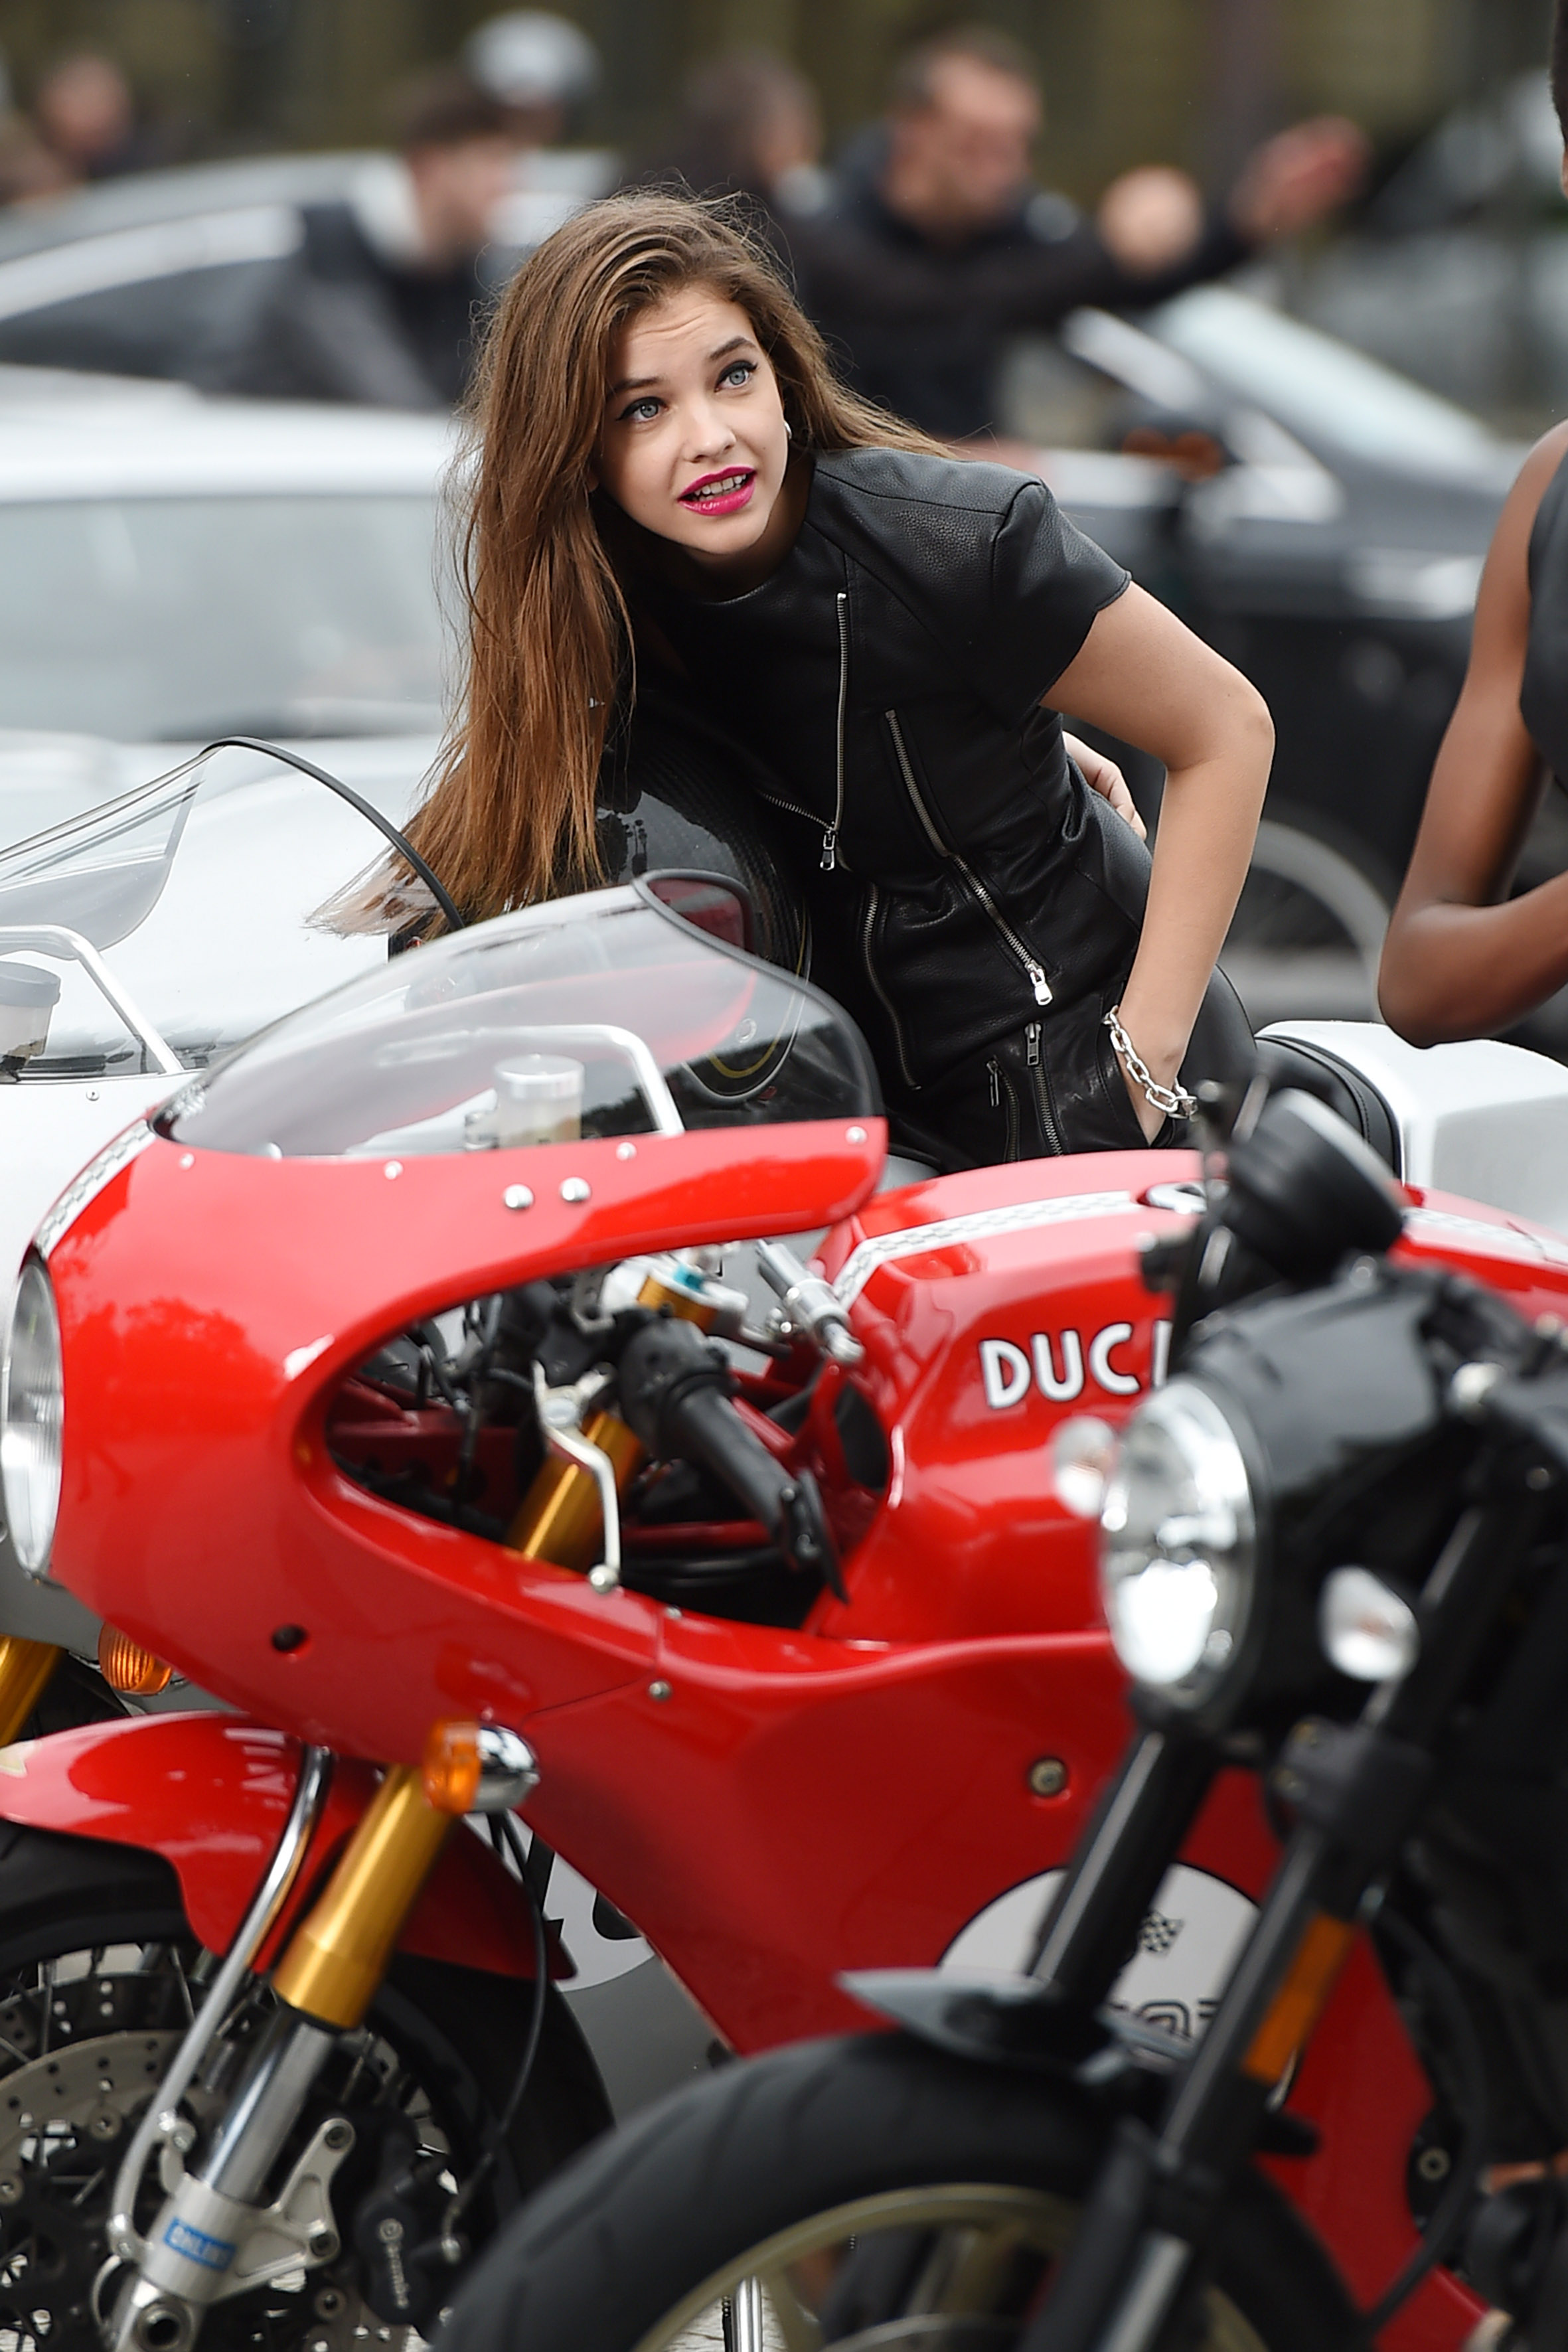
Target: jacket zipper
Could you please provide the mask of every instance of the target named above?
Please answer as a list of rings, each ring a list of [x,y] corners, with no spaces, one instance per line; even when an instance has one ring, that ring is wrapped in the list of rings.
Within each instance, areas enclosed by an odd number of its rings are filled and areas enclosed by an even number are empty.
[[[829,873],[837,866],[837,845],[845,805],[845,736],[848,673],[848,638],[847,592],[837,593],[836,604],[839,647],[839,678],[836,733],[836,800],[833,822],[824,832],[819,868]]]
[[[961,855],[948,845],[937,828],[919,788],[909,757],[897,711],[889,709],[884,715],[890,732],[907,793],[924,830],[937,854],[954,867],[1028,979],[1037,1005],[1048,1006],[1054,995],[1044,968],[999,908],[991,892]]]
[[[1042,1024],[1037,1020],[1027,1023],[1025,1033],[1026,1066],[1031,1075],[1042,1131],[1048,1149],[1053,1154],[1060,1154],[1063,1149],[1050,1094],[1048,1076],[1043,1066],[1042,1050]]]
[[[1005,1094],[1005,1157],[1007,1161],[1016,1161],[1019,1155],[1019,1122],[1017,1100],[1011,1083],[998,1057],[991,1056],[986,1065],[990,1086],[990,1099],[993,1109],[1001,1108]]]
[[[862,954],[869,982],[889,1021],[901,1075],[910,1091],[920,1091],[919,1082],[914,1080],[909,1066],[901,1024],[896,1009],[883,986],[875,966],[873,936],[879,906],[879,893],[876,884],[868,884],[866,910],[862,927]]]

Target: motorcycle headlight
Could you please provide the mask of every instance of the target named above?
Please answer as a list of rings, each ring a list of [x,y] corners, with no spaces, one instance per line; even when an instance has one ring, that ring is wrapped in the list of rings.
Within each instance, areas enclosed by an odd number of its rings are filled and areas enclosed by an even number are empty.
[[[60,1496],[63,1415],[63,1377],[58,1321],[50,1281],[42,1264],[32,1258],[25,1267],[16,1290],[4,1360],[0,1365],[0,1494],[11,1543],[20,1566],[33,1575],[42,1575],[47,1564]]]
[[[1203,1706],[1221,1683],[1247,1630],[1256,1575],[1256,1516],[1245,1459],[1230,1424],[1209,1393],[1192,1381],[1177,1378],[1147,1401],[1128,1423],[1101,1512],[1100,1579],[1103,1601],[1116,1653],[1131,1677],[1188,1707]]]

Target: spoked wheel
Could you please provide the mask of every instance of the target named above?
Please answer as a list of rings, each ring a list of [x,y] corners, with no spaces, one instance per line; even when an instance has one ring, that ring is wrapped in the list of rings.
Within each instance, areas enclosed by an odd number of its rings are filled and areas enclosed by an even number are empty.
[[[886,2035],[798,2047],[737,2066],[667,2102],[568,2168],[505,2231],[461,2291],[442,2337],[445,2352],[1012,2352],[1048,2298],[1103,2147],[1104,2124],[1091,2108],[1042,2079],[1016,2079]],[[1209,2282],[1194,2314],[1189,2352],[1338,2352],[1357,2338],[1358,2320],[1324,2255],[1268,2184],[1251,2176],[1231,2202]]]
[[[126,2148],[190,2021],[214,1963],[191,1936],[168,1865],[141,1852],[8,1828],[0,1846],[0,2339],[4,2352],[101,2352],[99,2308],[116,2290],[104,2232],[117,2172]],[[335,2052],[298,2129],[300,2145],[330,2116],[351,2121],[354,2146],[332,2182],[341,2250],[332,2260],[215,2304],[201,2330],[201,2352],[354,2352],[354,2347],[406,2347],[414,2331],[387,2325],[366,2304],[352,2227],[353,2205],[374,2188],[389,2149],[431,2158],[431,2175],[448,2196],[478,2163],[511,2081],[527,2023],[529,1990],[432,1962],[398,1962],[364,2029]],[[608,2121],[596,2073],[559,1997],[552,1994],[529,2094],[496,2168],[463,2225],[480,2244],[526,2191]],[[135,2219],[149,2229],[163,2195],[155,2163],[144,2177]],[[198,2126],[216,2111],[224,2093],[197,2087],[185,2103]],[[269,1996],[259,1990],[237,2040],[264,2024]]]

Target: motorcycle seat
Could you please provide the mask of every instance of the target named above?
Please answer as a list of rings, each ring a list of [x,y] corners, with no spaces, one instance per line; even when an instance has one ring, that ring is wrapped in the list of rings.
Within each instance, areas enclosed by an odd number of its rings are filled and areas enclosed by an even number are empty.
[[[1341,1117],[1397,1178],[1403,1173],[1400,1129],[1386,1101],[1370,1081],[1348,1062],[1316,1042],[1267,1036],[1257,1044],[1257,1059],[1273,1091],[1290,1087],[1310,1094]]]

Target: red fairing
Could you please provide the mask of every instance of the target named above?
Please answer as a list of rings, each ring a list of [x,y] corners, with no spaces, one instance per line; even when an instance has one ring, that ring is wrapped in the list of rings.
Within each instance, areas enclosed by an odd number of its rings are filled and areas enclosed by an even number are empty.
[[[175,1869],[190,1925],[208,1950],[226,1951],[277,1846],[299,1778],[300,1744],[285,1733],[205,1712],[100,1723],[0,1749],[3,1817],[17,1823],[157,1852]],[[401,1948],[422,1957],[516,1977],[534,1974],[532,1935],[527,1899],[490,1853],[472,1835],[456,1835],[448,1842],[405,1930]],[[269,1965],[289,1926],[368,1804],[376,1782],[369,1766],[340,1760],[293,1895],[260,1958]],[[552,1975],[570,1975],[557,1954]]]

